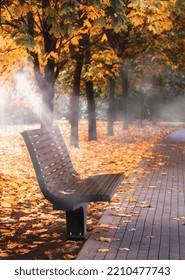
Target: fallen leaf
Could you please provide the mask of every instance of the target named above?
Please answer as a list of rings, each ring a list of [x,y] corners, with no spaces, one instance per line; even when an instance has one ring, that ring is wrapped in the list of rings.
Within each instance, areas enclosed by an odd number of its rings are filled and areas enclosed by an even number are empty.
[[[24,254],[26,254],[30,252],[30,250],[28,249],[18,249],[14,251],[17,253]]]
[[[54,238],[60,238],[61,236],[61,234],[55,233],[53,233],[52,236]]]
[[[126,212],[122,213],[116,212],[118,213],[111,213],[109,214],[113,216],[124,217],[128,217],[137,216],[138,214],[138,212]]]
[[[34,241],[33,244],[35,244],[39,245],[45,243],[45,241]]]
[[[109,252],[109,249],[98,249],[98,252]]]
[[[44,254],[47,255],[52,255],[52,252],[48,250],[49,251],[44,251]]]
[[[115,238],[108,238],[104,237],[100,237],[95,239],[102,242],[114,242],[119,240],[121,239]]]
[[[146,186],[146,188],[153,189],[157,188],[155,187],[157,186]]]
[[[98,224],[94,226],[91,228],[95,228],[96,230],[96,228],[107,229],[118,229],[119,227],[115,225],[107,224]]]
[[[40,238],[49,238],[51,236],[48,234],[42,234],[41,233]]]
[[[98,229],[94,229],[91,231],[89,231],[90,234],[101,233],[109,230],[107,229],[109,228],[100,228]]]
[[[122,199],[120,197],[116,196],[114,197],[113,198],[111,202],[121,203],[122,201]]]
[[[136,231],[136,228],[132,228],[127,231]]]
[[[76,258],[76,255],[66,254],[64,257],[65,260],[71,260]]]
[[[176,217],[178,218],[173,218],[173,220],[178,220],[176,221],[185,220],[185,217]]]
[[[138,201],[138,200],[134,198],[130,198],[129,201],[129,202],[134,203]]]
[[[120,248],[117,250],[122,251],[129,251],[131,249],[127,248]]]
[[[4,258],[2,257],[8,257],[8,253],[4,252],[1,252],[0,250],[0,257]]]
[[[134,190],[132,189],[120,189],[116,192],[119,194],[129,194],[134,192]]]
[[[150,235],[145,237],[148,239],[152,239],[156,237],[157,236]]]
[[[16,247],[20,246],[20,244],[16,242],[8,242],[7,247],[9,249],[14,249]]]
[[[74,241],[75,242],[70,243],[66,243],[62,249],[62,252],[65,253],[70,253],[80,248],[78,244]]]
[[[94,228],[98,228],[96,227],[101,228],[108,228],[109,226],[109,224],[97,224],[91,227]]]
[[[150,208],[152,206],[148,204],[144,204],[139,206],[142,208]]]

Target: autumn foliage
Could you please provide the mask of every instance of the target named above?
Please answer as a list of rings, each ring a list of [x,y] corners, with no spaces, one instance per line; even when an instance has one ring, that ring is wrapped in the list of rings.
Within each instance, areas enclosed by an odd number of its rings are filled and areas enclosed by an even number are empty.
[[[0,256],[1,259],[63,259],[75,258],[76,254],[82,245],[82,241],[65,241],[65,213],[62,211],[54,211],[49,203],[42,195],[40,191],[27,150],[19,132],[10,129],[10,131],[1,131],[0,138],[1,147],[0,154],[0,192],[1,196],[0,213],[0,243],[1,241]],[[121,123],[116,123],[116,131],[115,136],[107,138],[106,133],[106,123],[102,122],[98,122],[98,132],[100,136],[98,141],[87,142],[86,122],[80,122],[80,149],[76,149],[69,146],[70,131],[68,122],[60,122],[59,126],[69,149],[72,160],[77,171],[84,177],[96,174],[112,172],[123,172],[125,176],[123,184],[119,189],[112,202],[111,207],[119,203],[119,192],[130,193],[132,189],[124,189],[124,184],[130,174],[141,172],[137,167],[143,157],[148,158],[152,156],[149,150],[156,142],[173,128],[161,123],[158,128],[152,127],[148,122],[144,129],[138,129],[138,124],[132,124],[128,131],[122,132]],[[103,211],[107,207],[111,206],[107,203],[90,203],[88,210],[88,231],[93,233],[94,227]],[[127,219],[131,219],[132,215],[120,212],[116,215],[126,215]],[[17,127],[18,131],[25,129],[25,127]],[[106,228],[102,224],[102,230]]]
[[[181,90],[180,94],[184,92],[184,85],[181,81],[184,77],[184,45],[184,37],[185,5],[183,0],[156,1],[130,0],[75,1],[71,0],[62,1],[44,0],[39,1],[33,0],[1,0],[0,8],[0,83],[5,83],[12,87],[12,76],[19,70],[31,73],[36,81],[43,98],[41,124],[46,126],[53,124],[54,99],[56,86],[62,84],[62,89],[57,90],[62,94],[64,90],[71,92],[70,113],[70,125],[66,122],[58,122],[69,149],[75,168],[83,177],[100,173],[123,172],[126,180],[129,175],[138,172],[137,166],[143,157],[151,156],[147,153],[157,140],[174,128],[160,123],[158,127],[153,127],[147,123],[145,127],[140,122],[140,128],[135,124],[129,125],[128,111],[133,109],[128,107],[128,97],[132,87],[136,100],[140,102],[141,118],[144,118],[143,101],[146,96],[141,87],[145,80],[150,80],[150,87],[148,91],[154,98],[157,91],[162,95],[163,82],[161,76],[167,68],[171,70],[172,75],[180,74]],[[63,212],[52,211],[50,204],[44,199],[39,189],[27,151],[20,134],[10,129],[0,131],[0,192],[1,196],[0,213],[0,239],[1,243],[0,254],[1,259],[22,258],[43,259],[73,259],[82,244],[81,242],[65,242],[65,217]],[[108,121],[110,125],[108,134],[113,136],[106,137],[107,122],[96,122],[95,99],[96,95],[103,99],[109,97]],[[88,227],[90,231],[107,204],[90,204],[89,209]],[[88,102],[88,122],[78,122],[79,116],[79,97],[82,93],[86,95]],[[124,126],[114,118],[116,109],[115,104],[116,98],[121,108],[121,116]],[[160,90],[152,85],[152,80],[161,85]],[[79,149],[70,146],[70,142],[79,147]],[[130,192],[130,190],[124,190],[124,184],[120,191]],[[119,203],[119,196],[113,199]],[[25,129],[18,127],[19,132]],[[90,142],[86,139],[93,140],[99,140]],[[118,215],[126,215],[124,212]]]

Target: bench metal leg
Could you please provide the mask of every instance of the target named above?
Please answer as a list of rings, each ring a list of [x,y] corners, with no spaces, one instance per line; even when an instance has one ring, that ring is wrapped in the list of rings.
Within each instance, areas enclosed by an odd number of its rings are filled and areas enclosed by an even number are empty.
[[[67,234],[67,239],[85,239],[87,235],[86,225],[87,211],[87,204],[82,204],[80,207],[73,211],[66,211],[66,216]]]

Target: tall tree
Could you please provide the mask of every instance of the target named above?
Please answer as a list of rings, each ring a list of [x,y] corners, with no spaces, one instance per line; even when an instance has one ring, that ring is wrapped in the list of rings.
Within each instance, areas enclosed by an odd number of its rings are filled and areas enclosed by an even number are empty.
[[[53,103],[55,83],[59,73],[68,60],[69,58],[69,43],[73,38],[73,33],[75,28],[71,25],[71,18],[75,17],[74,9],[76,9],[77,2],[71,1],[65,1],[43,0],[39,1],[33,0],[24,1],[24,0],[11,1],[5,0],[1,6],[1,28],[3,33],[11,34],[12,38],[15,40],[17,45],[25,49],[28,55],[32,60],[35,77],[42,94],[43,103],[42,107],[41,126],[50,126],[53,122]]]
[[[110,23],[108,17],[107,20],[111,25],[113,27],[111,29],[109,25],[105,25],[104,30],[107,36],[110,47],[115,51],[117,55],[120,59],[120,75],[122,83],[122,105],[124,117],[124,121],[123,128],[126,129],[128,128],[128,63],[129,59],[134,59],[139,57],[145,51],[152,47],[154,38],[161,33],[169,31],[172,27],[172,23],[171,12],[174,8],[174,1],[144,1],[136,0],[132,1],[126,0],[124,1],[119,1],[119,6],[117,6],[115,12],[113,4],[107,8],[107,14],[113,12],[116,18]],[[115,22],[119,24],[114,27]]]
[[[115,79],[113,79],[110,75],[109,80],[109,102],[108,113],[108,117],[107,134],[108,136],[112,136],[114,135],[113,126],[115,118],[115,95],[116,83]]]

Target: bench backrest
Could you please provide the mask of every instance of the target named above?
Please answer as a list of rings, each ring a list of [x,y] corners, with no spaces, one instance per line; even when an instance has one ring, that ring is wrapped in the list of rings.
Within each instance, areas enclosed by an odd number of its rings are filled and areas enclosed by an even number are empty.
[[[27,146],[38,180],[41,190],[46,197],[50,200],[51,193],[53,193],[59,188],[65,190],[68,186],[70,184],[76,180],[77,173],[74,168],[69,155],[66,145],[58,127],[54,126],[47,129],[43,128],[21,132]]]

